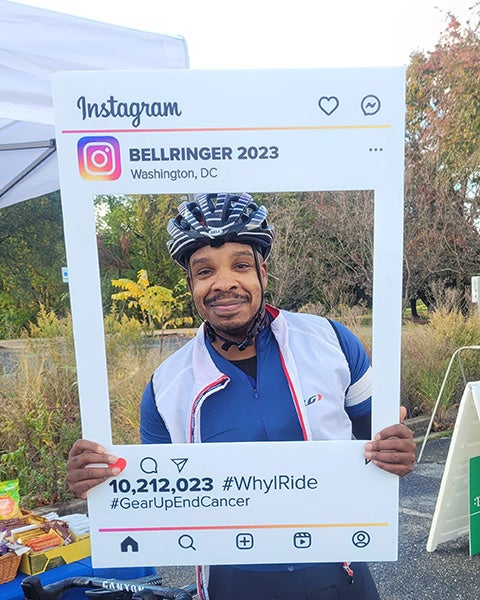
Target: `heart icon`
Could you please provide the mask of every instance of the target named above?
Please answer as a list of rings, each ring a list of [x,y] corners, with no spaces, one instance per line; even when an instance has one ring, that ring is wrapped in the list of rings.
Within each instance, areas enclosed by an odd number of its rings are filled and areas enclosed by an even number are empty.
[[[110,468],[118,468],[120,471],[121,473],[125,468],[127,463],[125,459],[123,458],[119,458],[115,463],[110,465]]]
[[[329,116],[337,109],[339,105],[339,101],[337,97],[333,96],[330,97],[322,96],[319,101],[318,104],[321,110],[328,116]]]

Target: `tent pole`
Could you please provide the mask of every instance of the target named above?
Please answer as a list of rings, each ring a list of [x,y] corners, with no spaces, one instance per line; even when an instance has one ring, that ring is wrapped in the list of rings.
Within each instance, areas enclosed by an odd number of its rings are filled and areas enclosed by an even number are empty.
[[[2,188],[0,190],[0,198],[1,198],[20,181],[33,171],[52,154],[56,152],[56,139],[50,139],[50,140],[39,142],[28,142],[20,143],[0,144],[0,151],[16,150],[21,149],[25,149],[46,148],[45,152],[44,152],[32,162]]]

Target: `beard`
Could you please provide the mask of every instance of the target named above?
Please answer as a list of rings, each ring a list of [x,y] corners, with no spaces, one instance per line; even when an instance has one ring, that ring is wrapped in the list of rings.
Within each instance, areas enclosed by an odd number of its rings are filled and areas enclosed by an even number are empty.
[[[242,324],[236,324],[232,323],[231,325],[222,323],[210,323],[214,331],[230,339],[235,340],[241,340],[247,335],[249,328],[250,330],[251,320],[246,323]]]
[[[249,331],[260,309],[260,305],[255,309],[252,308],[247,318],[234,316],[230,319],[226,318],[208,316],[207,320],[214,331],[221,335],[233,340],[243,340]],[[207,309],[218,302],[232,300],[239,300],[247,304],[251,303],[251,295],[235,293],[218,293],[211,297],[206,299],[204,303]]]

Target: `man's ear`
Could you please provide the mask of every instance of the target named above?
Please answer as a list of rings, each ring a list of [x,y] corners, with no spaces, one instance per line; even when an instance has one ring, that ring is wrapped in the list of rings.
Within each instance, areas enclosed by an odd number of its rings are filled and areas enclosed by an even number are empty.
[[[189,291],[192,295],[193,292],[193,289],[189,272],[187,272],[186,276],[186,280]]]

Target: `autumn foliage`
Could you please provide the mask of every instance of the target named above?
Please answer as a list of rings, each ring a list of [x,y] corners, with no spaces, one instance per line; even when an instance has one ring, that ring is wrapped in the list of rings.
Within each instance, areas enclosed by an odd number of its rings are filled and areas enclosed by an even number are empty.
[[[405,272],[404,291],[406,300],[422,299],[431,309],[441,305],[447,290],[455,290],[457,307],[465,309],[468,304],[471,275],[478,275],[478,259],[480,255],[480,204],[479,200],[480,170],[480,43],[478,27],[478,16],[472,13],[470,21],[463,27],[453,15],[432,53],[413,53],[407,74],[406,170],[405,221]]]

